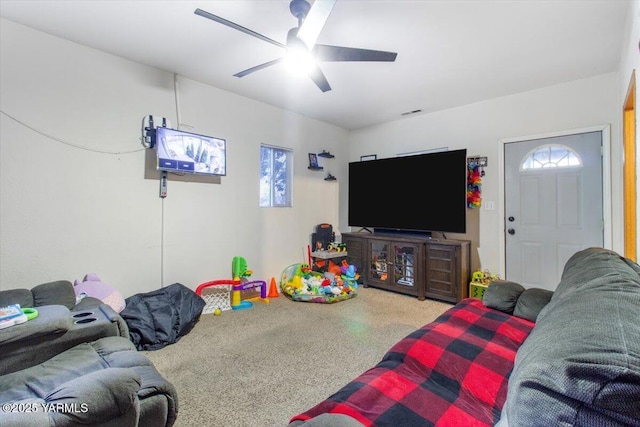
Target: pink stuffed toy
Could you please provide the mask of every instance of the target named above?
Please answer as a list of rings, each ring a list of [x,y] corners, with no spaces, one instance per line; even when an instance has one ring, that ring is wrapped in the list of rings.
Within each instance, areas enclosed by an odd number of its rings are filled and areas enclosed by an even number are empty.
[[[125,307],[126,303],[122,295],[110,285],[104,282],[94,273],[88,273],[81,282],[75,279],[74,288],[76,296],[84,295],[98,299],[112,307],[117,313],[121,312]]]

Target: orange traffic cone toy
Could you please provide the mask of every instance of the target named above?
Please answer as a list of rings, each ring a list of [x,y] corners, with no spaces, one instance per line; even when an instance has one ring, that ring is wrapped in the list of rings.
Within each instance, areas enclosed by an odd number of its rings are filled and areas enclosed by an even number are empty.
[[[270,283],[270,285],[268,294],[268,298],[275,298],[279,297],[279,293],[277,287],[276,282],[274,277],[272,277]]]

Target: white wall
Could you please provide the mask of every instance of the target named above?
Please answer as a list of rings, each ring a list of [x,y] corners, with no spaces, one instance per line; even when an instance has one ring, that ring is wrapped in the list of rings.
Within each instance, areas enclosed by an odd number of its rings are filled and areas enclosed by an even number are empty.
[[[433,113],[414,116],[374,127],[351,132],[349,139],[349,160],[356,161],[362,155],[377,154],[379,158],[394,156],[401,152],[410,152],[442,147],[453,149],[467,148],[469,156],[488,156],[488,163],[482,183],[482,196],[484,201],[494,201],[498,206],[498,155],[501,139],[541,134],[607,124],[611,124],[612,140],[612,165],[621,165],[620,97],[618,91],[618,72],[595,77]],[[496,210],[490,211],[482,209],[480,213],[480,239],[482,268],[499,273],[499,239],[503,236],[501,224],[502,214]],[[613,249],[620,250],[622,244],[621,213],[621,178],[620,167],[615,167],[611,195],[614,214],[612,228]],[[346,206],[347,194],[346,185],[343,181],[340,198],[342,203]],[[342,210],[340,220],[341,229],[347,229],[346,215]]]
[[[165,117],[177,125],[173,75],[2,20],[0,27],[0,93],[0,289],[28,287],[50,280],[80,278],[93,271],[127,296],[179,281],[193,289],[203,281],[230,278],[232,256],[245,256],[255,279],[278,278],[286,266],[303,260],[304,250],[317,223],[338,223],[338,184],[323,180],[325,173],[309,171],[307,153],[328,150],[337,155],[329,170],[340,179],[344,172],[340,160],[345,158],[348,133],[342,129],[182,78],[177,79],[180,120],[194,132],[226,138],[228,146],[228,175],[217,184],[170,181],[166,200],[158,198],[158,181],[144,178],[144,150],[140,144],[141,120],[147,113]],[[258,207],[259,143],[293,148],[295,155],[294,178],[294,209],[266,209]]]

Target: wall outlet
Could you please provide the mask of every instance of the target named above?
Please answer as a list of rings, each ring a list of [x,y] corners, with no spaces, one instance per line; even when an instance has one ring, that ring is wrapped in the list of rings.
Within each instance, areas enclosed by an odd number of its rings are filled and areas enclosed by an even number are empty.
[[[483,205],[485,210],[495,210],[495,202],[493,201],[485,201]]]

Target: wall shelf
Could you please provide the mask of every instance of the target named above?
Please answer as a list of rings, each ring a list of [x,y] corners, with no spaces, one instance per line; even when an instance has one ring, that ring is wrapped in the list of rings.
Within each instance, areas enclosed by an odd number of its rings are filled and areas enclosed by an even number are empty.
[[[316,155],[319,157],[326,158],[332,158],[336,157],[329,152],[324,150],[320,153]]]
[[[316,156],[318,158],[333,159],[335,156],[328,151],[323,149],[321,153],[317,153]],[[338,179],[334,176],[329,172],[328,172],[326,177],[323,179],[326,181],[335,181]],[[317,170],[321,170],[324,168],[320,166],[319,165],[319,169],[314,169]],[[311,166],[310,169],[312,168]]]

